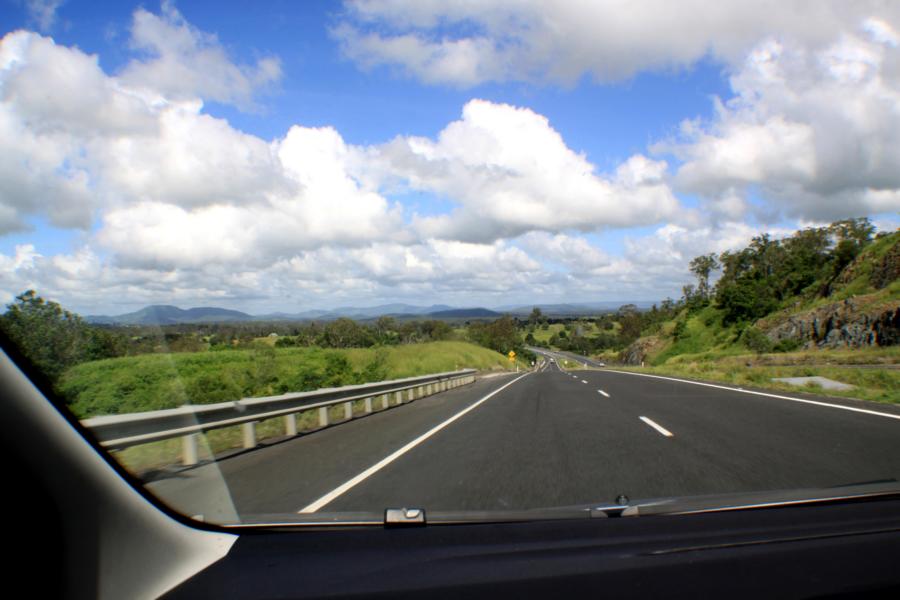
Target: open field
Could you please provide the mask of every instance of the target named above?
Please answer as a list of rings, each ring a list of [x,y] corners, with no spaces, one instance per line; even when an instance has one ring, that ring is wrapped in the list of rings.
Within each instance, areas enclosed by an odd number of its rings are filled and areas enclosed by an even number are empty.
[[[562,323],[554,323],[548,324],[548,328],[544,329],[540,326],[536,326],[532,334],[539,345],[547,345],[553,335],[565,330],[566,326]],[[580,335],[585,336],[595,335],[598,331],[593,322],[579,320],[574,322],[574,326],[580,329]]]

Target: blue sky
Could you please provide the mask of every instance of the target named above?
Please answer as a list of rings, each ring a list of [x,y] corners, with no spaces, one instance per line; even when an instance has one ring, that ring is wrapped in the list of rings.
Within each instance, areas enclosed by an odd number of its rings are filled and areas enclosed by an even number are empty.
[[[579,14],[573,6],[524,3],[514,15],[500,2],[482,6],[397,2],[259,2],[248,6],[205,2],[134,4],[69,2],[6,1],[0,5],[5,65],[0,74],[5,127],[23,143],[0,146],[10,167],[0,174],[0,291],[5,302],[28,285],[82,312],[116,312],[153,302],[220,305],[258,312],[399,301],[464,305],[568,301],[655,300],[678,295],[691,257],[741,245],[763,230],[778,234],[840,218],[870,216],[883,228],[897,228],[900,199],[896,151],[876,152],[900,139],[900,119],[887,107],[898,90],[896,75],[880,67],[897,56],[896,10],[863,2],[852,11],[824,1],[815,20],[747,13],[740,3],[716,3],[700,26],[656,1],[634,7],[634,14],[613,14],[603,1]],[[864,156],[845,154],[825,144],[831,135],[856,144]],[[78,98],[39,99],[64,87],[63,78]],[[827,108],[814,100],[824,93],[836,100]],[[868,121],[852,112],[866,105]]]

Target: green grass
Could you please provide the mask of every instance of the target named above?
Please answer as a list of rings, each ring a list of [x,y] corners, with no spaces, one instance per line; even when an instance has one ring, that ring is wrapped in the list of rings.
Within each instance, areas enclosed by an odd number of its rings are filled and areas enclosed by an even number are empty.
[[[182,459],[182,438],[175,438],[132,447],[112,452],[113,456],[128,470],[138,473],[180,463]],[[208,460],[225,451],[242,448],[243,442],[243,435],[241,427],[227,427],[206,432],[199,435],[198,456],[200,461]],[[280,417],[258,422],[256,426],[257,440],[270,440],[284,436],[286,432],[284,417]],[[297,430],[301,433],[319,428],[318,410],[303,411],[296,415]],[[329,408],[329,419],[331,423],[337,423],[345,419],[344,404],[339,404]],[[365,400],[359,400],[352,403],[354,418],[365,414]],[[372,403],[373,413],[383,409],[380,397],[375,397]],[[394,406],[394,401],[391,397],[389,405]]]
[[[691,316],[680,315],[676,321],[664,324],[663,333],[667,336],[668,342],[661,351],[648,358],[651,365],[661,365],[676,357],[704,355],[708,357],[743,353],[748,350],[737,342],[737,333],[733,327],[727,327],[722,324],[723,311],[712,307],[708,307]],[[673,334],[678,321],[684,322],[683,328],[676,340]]]
[[[537,326],[532,333],[537,343],[543,346],[548,346],[549,341],[553,335],[565,330],[565,325],[561,323],[548,324],[548,329],[542,329],[541,326]],[[574,324],[581,327],[583,336],[590,336],[595,334],[599,331],[593,322],[577,320]]]
[[[618,362],[620,357],[620,352],[616,350],[605,350],[601,352],[593,354],[591,358],[609,364],[613,364]]]
[[[547,330],[543,329],[539,326],[535,328],[533,335],[536,341],[540,344],[547,344],[553,335],[564,329],[564,325],[560,323],[549,324]]]
[[[345,385],[375,380],[394,379],[469,368],[485,371],[504,371],[516,368],[505,356],[488,349],[465,342],[433,342],[429,343],[377,348],[330,350],[315,348],[269,348],[212,352],[157,354],[97,361],[76,366],[65,373],[60,387],[74,413],[80,418],[106,414],[126,413],[171,408],[185,404],[199,404],[312,389],[326,385]],[[137,446],[112,453],[126,468],[138,472],[180,463],[183,440],[179,438]],[[243,446],[241,427],[229,427],[208,432],[200,436],[200,459],[209,458],[226,450]],[[256,428],[259,441],[285,435],[284,419],[280,417],[258,423]],[[318,411],[305,411],[297,415],[298,431],[318,428]],[[343,403],[330,408],[330,420],[335,423],[344,419]],[[365,403],[361,400],[353,403],[353,416],[365,414]],[[381,400],[373,400],[373,411],[381,410]],[[524,361],[519,361],[520,368],[526,368]]]
[[[741,386],[747,386],[784,392],[809,392],[831,396],[852,398],[887,403],[900,403],[900,370],[848,368],[816,365],[782,365],[778,366],[758,365],[746,366],[733,359],[720,361],[705,361],[670,363],[661,366],[647,367],[624,367],[623,370],[718,382]],[[805,388],[781,382],[773,382],[771,378],[800,377],[820,376],[855,386],[855,389],[845,391],[823,390],[815,386]]]
[[[215,352],[152,354],[83,363],[66,371],[58,387],[75,415],[82,418],[104,414],[130,413],[176,407],[185,404],[203,404],[335,386],[406,377],[466,368],[485,370],[506,370],[514,366],[505,356],[485,348],[464,342],[433,342],[421,344],[362,349],[328,350],[313,348],[262,348],[254,350],[230,350]]]

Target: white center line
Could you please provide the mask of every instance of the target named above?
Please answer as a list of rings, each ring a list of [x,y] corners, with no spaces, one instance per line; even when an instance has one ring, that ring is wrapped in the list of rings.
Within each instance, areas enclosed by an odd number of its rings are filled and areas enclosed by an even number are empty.
[[[451,417],[410,442],[346,482],[307,506],[296,512],[300,513],[313,513],[332,501],[417,446],[469,412],[473,410],[498,393],[528,375],[526,373],[488,394],[470,406]]]
[[[608,398],[610,397],[610,395],[604,391],[602,390],[597,390],[600,394]]]
[[[662,435],[666,437],[672,437],[675,435],[670,432],[650,419],[644,416],[641,416],[638,418],[656,430]]]
[[[589,383],[585,380],[581,380],[583,384],[586,384]]]

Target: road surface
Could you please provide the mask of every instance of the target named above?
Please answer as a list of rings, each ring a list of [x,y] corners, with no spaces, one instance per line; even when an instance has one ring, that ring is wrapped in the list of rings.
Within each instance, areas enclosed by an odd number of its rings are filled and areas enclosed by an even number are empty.
[[[482,378],[470,385],[196,468],[151,483],[149,487],[177,507],[193,514],[200,482],[222,475],[239,515],[383,510],[388,507],[418,507],[433,511],[522,509],[611,502],[622,493],[632,500],[674,496],[835,486],[900,477],[900,410],[892,406],[789,394],[806,402],[605,369],[567,371],[548,361],[536,372]]]

